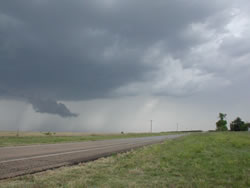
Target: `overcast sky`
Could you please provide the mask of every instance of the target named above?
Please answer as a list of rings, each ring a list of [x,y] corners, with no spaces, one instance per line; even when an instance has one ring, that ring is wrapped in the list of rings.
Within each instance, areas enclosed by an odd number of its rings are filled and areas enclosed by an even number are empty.
[[[149,131],[150,120],[153,119],[153,131],[167,131],[176,130],[178,122],[180,130],[203,129],[201,130],[215,129],[215,124],[219,112],[227,113],[229,122],[239,116],[245,121],[250,121],[250,82],[250,0],[213,0],[207,1],[191,0],[88,0],[12,0],[0,2],[0,130],[11,130],[56,131],[120,132]]]

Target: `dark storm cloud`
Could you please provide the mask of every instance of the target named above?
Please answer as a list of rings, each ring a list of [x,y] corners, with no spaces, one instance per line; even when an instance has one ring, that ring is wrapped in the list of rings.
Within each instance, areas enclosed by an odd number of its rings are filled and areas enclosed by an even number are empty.
[[[250,43],[245,41],[250,41],[250,36],[246,36],[248,37],[239,38],[235,37],[231,37],[230,39],[225,41],[221,46],[221,50],[223,51],[230,56],[235,57],[241,57],[245,55],[249,54],[250,47]]]
[[[55,114],[60,116],[63,117],[77,117],[78,115],[78,114],[70,112],[66,106],[64,104],[60,103],[50,100],[44,100],[33,98],[29,99],[29,101],[32,104],[33,108],[36,112],[45,113]]]
[[[162,44],[163,51],[175,58],[182,58],[189,52],[192,47],[200,44],[207,40],[197,35],[190,35],[186,32],[192,23],[205,23],[209,17],[219,14],[231,6],[223,2],[193,0],[188,2],[183,0],[171,1],[163,0],[155,1],[147,0],[127,1],[119,0],[115,1],[109,0],[100,1],[96,0],[75,0],[71,1],[61,0],[48,1],[44,0],[0,1],[0,95],[24,96],[28,98],[34,98],[38,100],[29,100],[37,111],[58,114],[62,116],[75,116],[63,104],[54,102],[60,100],[80,100],[109,97],[114,95],[113,91],[122,86],[135,82],[142,82],[149,79],[148,75],[160,68],[153,62],[145,64],[142,60],[149,48],[158,43]],[[213,18],[214,22],[209,25],[210,29],[218,27],[227,20]]]

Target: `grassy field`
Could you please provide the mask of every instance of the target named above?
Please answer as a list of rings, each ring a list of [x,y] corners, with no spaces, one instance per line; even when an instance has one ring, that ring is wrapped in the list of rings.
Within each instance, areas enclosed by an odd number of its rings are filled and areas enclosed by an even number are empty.
[[[128,138],[137,137],[156,136],[172,134],[177,134],[173,132],[171,133],[166,132],[158,133],[138,133],[116,134],[98,134],[76,133],[50,133],[52,135],[46,135],[49,133],[32,132],[20,132],[18,136],[16,136],[17,132],[0,132],[0,147],[3,146],[15,146],[19,145],[40,144],[58,143],[67,142],[74,142],[89,141],[100,140],[111,139]]]
[[[203,188],[210,187],[235,187],[239,188],[250,187],[250,133],[233,133],[227,132],[225,133],[202,133],[194,134],[173,140],[169,140],[164,143],[146,147],[129,152],[115,155],[105,158],[71,167],[65,167],[36,174],[24,176],[0,182],[0,187],[97,187],[191,187],[199,187]]]

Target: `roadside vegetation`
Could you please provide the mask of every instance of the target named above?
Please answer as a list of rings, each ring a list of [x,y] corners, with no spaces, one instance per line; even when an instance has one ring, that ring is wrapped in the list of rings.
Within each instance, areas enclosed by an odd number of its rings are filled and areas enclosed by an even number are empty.
[[[230,131],[246,131],[250,130],[250,124],[249,122],[245,122],[239,117],[238,117],[230,123]],[[221,113],[220,112],[218,117],[219,119],[216,123],[216,131],[226,131],[228,130],[226,118],[227,114]]]
[[[0,147],[3,146],[16,146],[20,145],[41,144],[59,143],[68,142],[77,142],[88,141],[103,140],[112,139],[127,138],[138,137],[157,136],[173,134],[176,134],[176,132],[172,132],[150,133],[130,133],[112,134],[80,134],[71,133],[73,134],[65,133],[66,134],[58,133],[43,132],[41,133],[25,133],[19,132],[18,134],[2,132],[2,135],[0,131]],[[182,132],[177,132],[180,133]]]
[[[97,187],[212,187],[238,187],[245,188],[250,187],[250,132],[214,132],[212,133],[196,133],[173,140],[168,140],[163,143],[145,147],[129,152],[115,155],[105,158],[71,167],[65,167],[36,174],[19,177],[13,179],[5,180],[0,182],[0,187]]]

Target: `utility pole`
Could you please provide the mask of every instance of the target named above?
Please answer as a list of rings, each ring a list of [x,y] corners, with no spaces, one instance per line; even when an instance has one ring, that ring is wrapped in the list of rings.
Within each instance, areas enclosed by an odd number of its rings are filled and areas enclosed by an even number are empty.
[[[178,131],[178,122],[177,124],[177,133]]]
[[[152,124],[153,120],[150,120],[150,131],[152,134]]]
[[[18,137],[19,135],[19,127],[17,130],[16,136]]]

